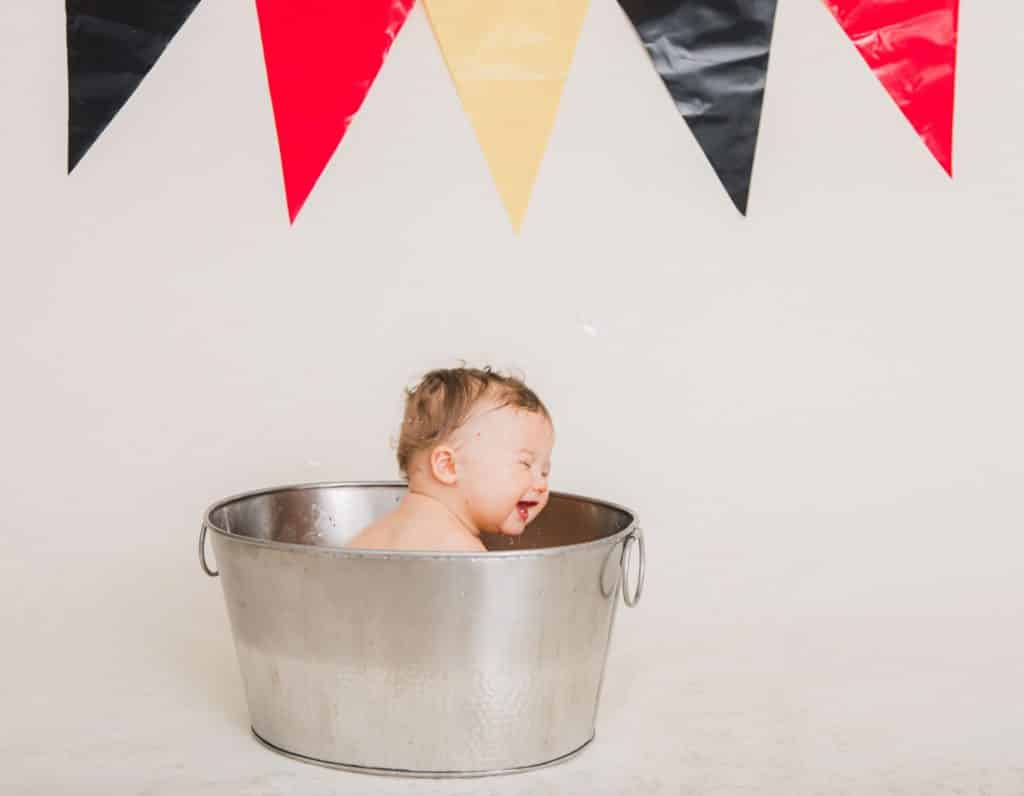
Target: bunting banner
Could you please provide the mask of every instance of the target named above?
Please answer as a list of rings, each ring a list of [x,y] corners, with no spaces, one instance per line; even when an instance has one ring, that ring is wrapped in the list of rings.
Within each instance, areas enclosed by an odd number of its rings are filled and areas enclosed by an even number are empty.
[[[520,229],[548,143],[590,0],[423,0],[429,21],[513,228]],[[294,222],[366,97],[416,0],[254,0],[277,136],[289,219]],[[617,0],[678,109],[740,214],[747,211],[778,0]],[[951,176],[959,0],[822,0],[938,162]],[[72,171],[147,75],[201,0],[65,0],[68,56],[68,170]]]
[[[312,0],[256,0],[268,82],[277,130],[289,218],[293,222],[361,106],[415,0],[359,0],[355,2]]]
[[[623,0],[619,0],[677,107],[738,210],[746,214],[765,87],[777,0]]]
[[[69,98],[68,169],[70,173],[128,100],[159,58],[167,46],[198,4],[200,0],[66,0],[68,90]]]
[[[828,7],[871,69],[945,171],[952,177],[952,153],[955,76],[957,49],[959,0],[826,0]]]
[[[463,106],[471,122],[514,229],[519,230],[555,119],[561,96],[590,0],[424,0],[427,13]]]

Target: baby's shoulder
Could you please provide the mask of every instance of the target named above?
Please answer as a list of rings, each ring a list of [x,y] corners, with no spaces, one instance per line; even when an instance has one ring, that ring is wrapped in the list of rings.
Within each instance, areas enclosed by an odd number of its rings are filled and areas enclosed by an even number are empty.
[[[420,518],[415,512],[401,516],[394,514],[383,517],[368,526],[346,543],[345,547],[356,549],[432,552],[487,552],[486,548],[480,540],[458,525],[438,524],[436,518],[428,515]]]
[[[344,545],[348,548],[365,549],[388,549],[394,547],[394,530],[388,523],[377,521],[361,530]]]

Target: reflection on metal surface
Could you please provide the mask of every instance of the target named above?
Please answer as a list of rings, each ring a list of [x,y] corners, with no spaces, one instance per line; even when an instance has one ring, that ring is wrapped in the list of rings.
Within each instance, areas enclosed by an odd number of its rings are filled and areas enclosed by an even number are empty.
[[[218,564],[254,732],[268,744],[300,758],[352,769],[426,776],[475,776],[535,768],[574,754],[593,737],[600,690],[625,558],[623,544],[638,545],[635,515],[624,507],[563,493],[553,493],[546,509],[511,546],[489,539],[493,553],[443,553],[354,550],[342,546],[372,519],[390,509],[407,490],[403,483],[335,483],[270,489],[230,498],[211,506],[204,518]],[[633,603],[639,596],[639,582],[624,598]]]

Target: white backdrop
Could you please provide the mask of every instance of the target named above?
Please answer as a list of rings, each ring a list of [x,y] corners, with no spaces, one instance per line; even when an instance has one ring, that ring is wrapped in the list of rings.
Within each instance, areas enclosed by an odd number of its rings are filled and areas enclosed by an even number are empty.
[[[289,226],[253,3],[203,2],[138,92],[70,177],[65,174],[66,98],[62,3],[4,3],[0,9],[2,263],[3,459],[0,780],[18,794],[511,793],[1024,794],[1022,417],[1020,223],[1024,209],[1024,79],[1011,62],[1024,47],[1024,7],[1016,3],[963,4],[954,182],[946,178],[819,1],[780,3],[749,216],[738,217],[613,0],[594,0],[522,233],[514,237],[421,8],[415,9],[361,112],[293,228]],[[200,575],[194,549],[202,508],[233,491],[306,480],[391,478],[402,387],[426,369],[459,360],[522,370],[556,416],[554,487],[615,500],[639,512],[650,544],[646,598],[617,621],[595,744],[571,765],[486,783],[424,783],[366,778],[299,765],[266,752],[251,739],[219,584]]]

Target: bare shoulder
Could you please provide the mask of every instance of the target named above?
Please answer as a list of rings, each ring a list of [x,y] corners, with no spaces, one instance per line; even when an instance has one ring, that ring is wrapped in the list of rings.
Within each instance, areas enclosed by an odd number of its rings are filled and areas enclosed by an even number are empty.
[[[393,549],[395,545],[395,530],[391,523],[383,519],[373,523],[362,530],[345,544],[345,548],[356,549]]]
[[[351,549],[435,552],[468,552],[479,553],[488,551],[479,539],[459,529],[397,524],[383,518],[364,529],[344,546]]]
[[[487,549],[479,539],[465,533],[449,534],[439,536],[432,540],[430,549],[441,552],[469,552],[473,553],[482,552],[487,552]]]

